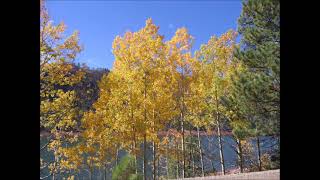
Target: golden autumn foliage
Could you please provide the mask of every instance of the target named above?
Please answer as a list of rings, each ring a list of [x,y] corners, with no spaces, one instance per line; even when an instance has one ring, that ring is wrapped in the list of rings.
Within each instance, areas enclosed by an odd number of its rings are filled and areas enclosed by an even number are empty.
[[[62,129],[66,129],[74,123],[72,122],[73,116],[73,101],[75,96],[73,91],[65,91],[58,87],[68,86],[72,86],[80,81],[83,76],[83,72],[79,71],[75,73],[71,64],[75,57],[81,50],[80,46],[78,44],[78,36],[77,32],[66,38],[62,35],[65,30],[65,25],[62,23],[55,26],[49,19],[47,12],[43,3],[41,7],[40,30],[40,76],[41,86],[40,90],[41,104],[41,108],[40,125],[51,130]]]
[[[196,108],[201,108],[203,112],[205,109],[210,116],[218,112],[223,112],[227,110],[222,106],[218,106],[218,110],[216,107],[220,102],[220,98],[228,94],[229,93],[232,79],[230,78],[234,77],[235,73],[241,69],[241,65],[236,61],[234,60],[233,53],[236,47],[235,39],[237,35],[234,31],[231,30],[224,34],[219,37],[212,36],[208,42],[208,43],[201,46],[200,50],[195,53],[196,58],[199,60],[198,73],[198,80],[194,87],[197,88],[196,92],[199,92],[197,98],[200,98],[199,102],[201,106],[197,106]],[[208,122],[204,124],[209,125]],[[213,121],[209,121],[212,123]]]
[[[100,97],[94,105],[95,110],[87,114],[83,120],[84,131],[83,136],[87,139],[91,139],[98,144],[98,148],[102,150],[121,148],[125,149],[131,153],[136,155],[140,152],[137,147],[142,141],[145,135],[149,141],[159,142],[157,132],[164,127],[167,121],[173,117],[172,109],[172,91],[169,86],[172,81],[170,74],[170,70],[167,65],[166,54],[166,47],[163,41],[163,37],[158,34],[158,28],[153,24],[151,19],[146,20],[146,26],[137,32],[128,32],[122,37],[118,36],[114,41],[113,46],[113,51],[115,58],[114,67],[108,76],[103,77],[100,83]],[[109,138],[109,141],[102,146],[101,142],[108,140],[104,138]],[[104,130],[100,131],[99,126]]]
[[[122,174],[120,179],[129,174],[133,175],[127,179],[140,179],[143,173],[143,179],[175,179],[216,174],[216,163],[220,164],[221,174],[229,173],[231,158],[235,163],[241,172],[273,169],[280,167],[279,134],[279,95],[280,91],[279,66],[280,59],[279,50],[280,45],[278,9],[278,1],[251,1],[243,3],[244,7],[238,23],[238,32],[230,30],[218,36],[213,36],[194,53],[192,46],[196,40],[185,27],[178,28],[172,37],[165,37],[159,32],[160,27],[155,24],[151,18],[146,19],[144,26],[134,32],[128,31],[115,37],[112,43],[112,51],[114,58],[112,69],[96,74],[97,70],[75,64],[76,59],[83,49],[80,43],[78,30],[66,35],[67,26],[63,22],[55,23],[50,19],[44,0],[40,0],[40,179],[84,179],[87,174],[90,180],[98,178],[108,179],[107,175]],[[127,152],[130,157],[130,166],[124,167],[120,160]],[[224,149],[229,145],[237,157],[225,158],[231,154]],[[270,135],[270,151],[265,151],[264,143],[268,144],[269,138],[261,138]],[[242,38],[240,44],[235,43],[239,32]],[[146,173],[150,168],[153,173]],[[134,165],[131,161],[134,157]]]
[[[222,114],[233,121],[229,125],[235,124],[239,128],[247,128],[248,125],[227,108],[221,105],[221,98],[229,94],[234,75],[243,68],[240,63],[234,60],[233,53],[236,47],[235,41],[237,33],[231,30],[218,37],[214,36],[192,56],[191,49],[194,39],[185,28],[178,29],[173,37],[167,41],[158,32],[159,28],[151,20],[147,18],[145,26],[136,32],[128,32],[114,39],[112,46],[115,59],[113,67],[109,74],[102,77],[99,83],[100,95],[90,111],[84,113],[80,123],[80,133],[76,135],[71,133],[77,125],[75,119],[77,112],[75,105],[75,92],[71,90],[66,90],[62,87],[73,86],[81,81],[84,75],[83,71],[75,71],[70,64],[81,50],[77,33],[64,37],[65,26],[63,23],[56,25],[50,22],[44,7],[42,7],[41,16],[41,53],[40,57],[41,75],[41,126],[49,129],[53,135],[53,139],[48,143],[48,149],[54,153],[55,159],[48,167],[54,175],[63,172],[76,172],[82,168],[90,169],[91,174],[95,168],[105,167],[117,160],[118,152],[121,149],[137,157],[142,156],[145,152],[140,145],[153,144],[154,162],[162,156],[170,157],[179,163],[185,160],[186,142],[184,133],[186,125],[199,128],[204,127],[208,131],[212,131],[212,126],[221,125],[215,114]],[[178,131],[172,136],[160,137],[159,132],[169,131],[173,123]],[[73,179],[74,175],[68,178]]]
[[[76,32],[66,38],[64,34],[65,25],[62,23],[55,25],[50,20],[46,9],[42,0],[41,2],[40,21],[40,79],[41,83],[40,90],[40,127],[50,131],[51,136],[49,138],[46,150],[53,152],[54,158],[53,162],[47,165],[52,176],[65,170],[76,169],[78,163],[68,154],[75,154],[76,149],[66,148],[62,145],[65,143],[69,143],[75,140],[75,137],[61,134],[63,132],[67,132],[73,129],[76,124],[75,120],[77,111],[75,104],[75,92],[64,87],[71,87],[80,82],[84,74],[82,71],[75,71],[71,64],[77,55],[82,49],[79,45],[78,33]],[[39,162],[44,162],[41,158]]]
[[[228,82],[236,65],[232,60],[232,52],[235,46],[235,33],[230,31],[219,38],[212,37],[207,45],[202,46],[196,57],[192,57],[191,50],[193,39],[188,33],[186,28],[178,29],[173,37],[164,43],[164,37],[158,34],[158,27],[153,24],[152,20],[148,19],[144,28],[136,32],[127,32],[122,36],[116,36],[112,46],[115,57],[114,66],[110,73],[102,78],[99,84],[100,94],[98,99],[93,106],[93,110],[85,114],[82,121],[82,131],[81,135],[82,143],[79,147],[79,153],[88,155],[82,161],[95,166],[115,160],[116,149],[123,149],[132,154],[141,155],[142,151],[137,146],[142,143],[145,135],[147,142],[155,142],[161,155],[165,152],[165,146],[169,144],[168,138],[159,138],[158,132],[165,129],[167,125],[182,113],[186,115],[183,120],[200,127],[209,123],[199,119],[198,114],[204,113],[211,104],[203,100],[212,97],[212,93],[219,90],[219,97],[227,91]],[[180,142],[182,137],[180,133],[180,137],[176,137],[175,141]]]

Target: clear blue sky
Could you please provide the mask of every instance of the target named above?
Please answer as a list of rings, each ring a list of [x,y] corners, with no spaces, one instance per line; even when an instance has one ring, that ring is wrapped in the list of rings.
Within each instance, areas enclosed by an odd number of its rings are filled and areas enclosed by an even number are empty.
[[[71,1],[66,1],[48,0],[46,3],[51,19],[56,23],[63,21],[67,27],[66,33],[68,34],[77,29],[80,33],[80,42],[84,47],[84,51],[77,57],[77,62],[83,62],[92,67],[101,67],[111,69],[114,59],[111,49],[114,38],[118,35],[123,35],[127,30],[136,31],[144,27],[146,18],[151,17],[156,25],[160,26],[159,33],[165,36],[165,40],[169,39],[173,36],[176,29],[182,27],[186,27],[191,35],[196,39],[193,47],[193,51],[199,48],[201,44],[206,43],[212,35],[220,35],[230,29],[236,30],[237,26],[237,20],[240,15],[242,6],[241,0],[183,1],[110,1],[106,0],[94,1],[75,0]]]

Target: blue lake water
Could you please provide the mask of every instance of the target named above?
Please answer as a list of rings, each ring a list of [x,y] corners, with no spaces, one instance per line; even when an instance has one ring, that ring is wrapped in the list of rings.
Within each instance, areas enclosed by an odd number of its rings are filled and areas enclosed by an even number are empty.
[[[219,155],[218,140],[217,136],[211,136],[207,137],[205,136],[201,136],[201,144],[203,149],[204,157],[204,166],[205,172],[212,172],[213,168],[217,171],[221,171],[221,167],[219,161]],[[236,162],[237,158],[237,155],[232,146],[235,146],[236,144],[234,140],[231,136],[223,136],[223,148],[225,163],[226,170],[237,168]],[[106,174],[107,179],[111,179],[112,165],[110,165],[107,170],[103,169],[95,169],[93,173],[93,179],[103,180]],[[269,137],[261,137],[261,154],[271,149],[270,147],[276,140]],[[147,174],[151,179],[152,173],[152,148],[150,145],[147,151],[147,156],[149,164],[147,167]],[[80,169],[80,172],[75,174],[76,179],[82,180],[89,179],[89,173],[87,169]],[[164,156],[160,161],[159,174],[166,177],[166,170],[165,165],[166,161]],[[52,161],[53,157],[52,153],[44,151],[41,153],[41,157],[47,161]],[[138,168],[141,173],[142,169],[143,160],[141,156],[138,160]],[[45,137],[41,137],[40,143],[42,147],[47,141]],[[254,148],[255,154],[257,153],[256,148],[256,143],[255,139],[251,139]],[[119,157],[122,157],[127,153],[124,151],[119,151]],[[47,170],[41,172],[41,176],[44,176],[48,174]],[[56,176],[59,180],[66,175],[62,174]],[[195,161],[195,165],[200,167],[200,161]]]

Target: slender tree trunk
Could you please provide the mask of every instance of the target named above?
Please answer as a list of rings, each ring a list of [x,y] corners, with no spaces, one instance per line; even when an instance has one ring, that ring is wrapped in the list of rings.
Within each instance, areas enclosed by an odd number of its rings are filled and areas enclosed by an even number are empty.
[[[133,146],[134,152],[133,150],[134,154],[134,162],[135,174],[138,174],[138,170],[137,157],[137,151],[136,153],[137,148],[136,135],[135,124],[133,127],[133,134],[134,132],[133,137]],[[131,120],[135,122],[133,115],[133,110],[131,107]]]
[[[147,171],[146,173],[147,163],[147,148],[146,133],[144,136],[144,141],[143,145],[144,151],[143,166],[143,170],[144,180],[147,180],[147,173],[146,175]]]
[[[119,148],[117,148],[116,153],[116,160],[115,165],[117,166],[118,165],[119,153]]]
[[[177,157],[177,163],[176,168],[177,166],[176,171],[176,178],[179,178],[179,166],[180,160],[179,151],[179,147],[178,143],[176,143],[176,147]]]
[[[257,135],[256,139],[257,141],[257,146],[258,154],[257,152],[258,160],[258,165],[259,171],[262,171],[262,167],[261,156],[260,141],[260,139]]]
[[[182,110],[181,115],[181,123],[182,139],[182,145],[181,143],[182,147],[182,154],[183,158],[182,159],[183,163],[182,172],[182,178],[185,178],[185,141],[184,134],[185,136],[184,131],[185,131],[184,126],[184,114]]]
[[[144,135],[144,152],[143,167],[144,180],[148,179],[147,178],[146,173],[147,163],[147,159],[146,155],[147,151],[145,150],[147,150],[147,146],[146,133]],[[145,99],[144,106],[144,120],[145,124],[147,122],[147,118],[146,103],[147,92],[146,83],[146,71],[144,74],[144,101]]]
[[[156,180],[157,167],[156,162],[157,158],[156,160],[156,151],[157,145],[153,140],[152,144],[153,158],[153,180]],[[156,122],[155,109],[153,109],[153,132],[156,133],[155,126]]]
[[[156,178],[156,144],[157,143],[153,142],[153,179],[155,180]]]
[[[237,138],[238,150],[238,156],[239,164],[240,172],[243,173],[243,156],[242,147],[241,140]]]
[[[185,164],[186,166],[185,159],[185,141],[184,134],[185,136],[184,131],[185,131],[184,126],[184,110],[185,112],[184,95],[185,90],[184,85],[184,70],[182,67],[181,82],[181,99],[182,97],[181,102],[181,122],[182,138],[182,153],[183,157],[182,162],[183,160],[182,174],[182,178],[185,178]]]
[[[224,156],[223,151],[222,138],[220,126],[220,121],[219,106],[218,97],[217,86],[216,88],[215,94],[216,106],[216,113],[217,111],[216,119],[218,134],[219,150],[220,158],[221,170],[223,174],[224,176],[225,174],[225,169]]]
[[[192,171],[192,175],[188,175],[192,177],[194,176],[194,174],[195,170],[193,169],[195,168],[194,165],[193,149],[192,138],[192,127],[190,124],[189,133],[189,138],[190,146],[189,144],[190,149],[189,147],[190,152],[189,159],[190,159],[189,163],[189,167],[191,167]]]
[[[204,171],[203,156],[201,142],[200,136],[200,132],[199,127],[197,127],[197,131],[198,143],[199,153],[200,157],[201,171],[201,176],[204,177]]]
[[[170,138],[169,137],[169,141],[167,145],[166,146],[166,174],[168,180],[169,178],[169,162],[168,151],[168,147],[170,142]]]
[[[138,174],[138,167],[137,158],[137,154],[135,151],[134,158],[135,172],[135,174]],[[137,143],[136,145],[136,140],[134,140],[134,149],[136,149]]]
[[[157,180],[160,176],[160,156],[157,160],[157,178],[156,176]],[[161,155],[161,157],[162,157],[162,156]]]
[[[219,150],[220,157],[221,171],[223,174],[224,176],[225,174],[225,170],[224,157],[223,150],[222,141],[222,137],[220,127],[220,123],[221,122],[217,121],[218,136]]]
[[[135,131],[135,127],[133,130],[134,134],[133,141],[133,146],[134,160],[135,170],[135,174],[138,174],[138,170],[137,157],[137,152],[136,151],[137,147],[136,138]]]

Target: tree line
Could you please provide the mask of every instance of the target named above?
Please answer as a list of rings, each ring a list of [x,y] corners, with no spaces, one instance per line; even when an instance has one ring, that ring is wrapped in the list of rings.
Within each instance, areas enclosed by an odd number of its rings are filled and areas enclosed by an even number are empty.
[[[238,31],[230,30],[218,37],[214,35],[194,53],[190,52],[194,39],[185,27],[177,29],[174,36],[166,41],[158,31],[159,27],[154,24],[151,18],[147,19],[144,27],[135,32],[128,32],[114,39],[112,46],[115,59],[112,69],[93,70],[85,66],[75,65],[74,60],[83,48],[79,43],[78,31],[65,38],[65,24],[54,25],[49,17],[43,1],[41,1],[40,28],[40,77],[41,83],[40,128],[50,132],[47,143],[39,150],[53,153],[53,159],[49,161],[40,157],[40,169],[48,174],[42,177],[56,179],[58,174],[66,174],[72,180],[80,169],[88,169],[92,180],[94,169],[105,169],[111,164],[117,165],[119,158],[119,151],[124,149],[132,158],[132,172],[136,179],[182,178],[207,175],[204,166],[204,159],[209,157],[205,152],[200,134],[215,132],[218,141],[219,161],[222,175],[226,173],[225,157],[223,149],[226,145],[223,139],[224,132],[228,131],[236,143],[234,149],[238,157],[236,162],[240,172],[271,169],[280,167],[280,13],[280,0],[245,0],[238,22]],[[266,154],[261,153],[261,141],[263,136],[273,136],[277,141],[276,148]],[[257,161],[252,162],[253,150],[252,146],[257,146]],[[160,176],[160,166],[165,165],[166,176]],[[152,147],[152,163],[147,156],[147,150]],[[152,178],[147,175],[149,163],[152,168]],[[241,43],[235,42],[240,33]],[[139,168],[139,159],[141,159],[142,168]]]

